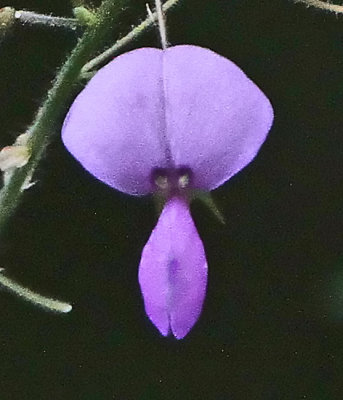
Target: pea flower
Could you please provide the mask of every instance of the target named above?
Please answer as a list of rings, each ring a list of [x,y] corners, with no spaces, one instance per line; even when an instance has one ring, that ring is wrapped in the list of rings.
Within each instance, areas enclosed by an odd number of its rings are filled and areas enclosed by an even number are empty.
[[[184,338],[199,318],[205,296],[207,283],[207,262],[203,245],[191,216],[189,208],[189,194],[191,190],[211,191],[221,185],[252,161],[265,139],[273,121],[273,109],[268,99],[256,85],[234,63],[207,49],[191,45],[180,45],[164,49],[148,48],[137,49],[119,56],[100,70],[77,97],[72,105],[63,125],[62,136],[65,146],[81,165],[98,179],[115,189],[130,195],[142,195],[158,193],[165,197],[165,206],[151,235],[143,250],[139,267],[139,280],[146,312],[152,322],[164,336],[171,333],[178,339]]]

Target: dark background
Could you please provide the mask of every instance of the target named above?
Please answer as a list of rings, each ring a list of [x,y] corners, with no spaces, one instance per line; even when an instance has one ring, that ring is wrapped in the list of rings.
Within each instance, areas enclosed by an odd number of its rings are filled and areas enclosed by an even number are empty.
[[[84,399],[88,400],[227,399],[333,400],[342,398],[343,290],[342,202],[343,122],[343,18],[289,1],[237,0],[184,0],[168,17],[169,39],[172,44],[188,43],[210,48],[237,63],[263,90],[271,100],[275,111],[275,123],[266,142],[254,162],[212,194],[228,223],[222,226],[202,204],[192,204],[192,212],[206,249],[209,265],[209,286],[202,316],[190,334],[182,341],[161,337],[146,317],[137,280],[137,271],[141,251],[157,221],[152,199],[130,197],[112,190],[88,175],[66,151],[57,135],[35,177],[37,184],[26,192],[22,203],[0,242],[0,262],[11,278],[43,294],[72,302],[74,310],[66,316],[48,313],[25,302],[5,291],[0,291],[0,399]],[[8,145],[29,125],[57,70],[77,40],[73,34],[25,26],[16,28],[0,45],[0,145]],[[31,0],[1,4],[64,16],[72,14],[69,1]],[[145,1],[132,0],[128,5],[111,41],[124,34],[145,15]],[[158,46],[158,36],[153,29],[129,47]]]

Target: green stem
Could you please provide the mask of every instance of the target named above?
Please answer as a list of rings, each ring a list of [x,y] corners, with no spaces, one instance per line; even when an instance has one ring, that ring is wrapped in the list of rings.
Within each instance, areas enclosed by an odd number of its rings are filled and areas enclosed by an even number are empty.
[[[116,54],[125,46],[129,43],[136,39],[143,33],[153,26],[157,20],[157,12],[153,12],[152,15],[147,17],[144,21],[129,32],[126,36],[119,40],[111,47],[96,57],[85,64],[81,71],[81,78],[88,75],[87,73],[95,69],[101,65],[105,63]],[[163,11],[165,12],[177,5],[180,0],[168,0],[162,7]]]
[[[0,271],[0,283],[4,288],[34,304],[39,306],[47,310],[55,312],[66,313],[70,312],[72,310],[72,306],[68,303],[57,300],[43,296],[31,290],[20,285],[14,281],[4,276]]]
[[[59,124],[66,110],[66,104],[74,92],[76,83],[78,82],[81,69],[89,57],[102,44],[105,34],[116,25],[119,17],[126,2],[125,0],[104,0],[102,4],[99,8],[96,15],[97,21],[94,25],[88,27],[83,36],[65,63],[60,70],[51,89],[48,93],[45,101],[42,106],[38,111],[33,123],[28,130],[29,136],[28,146],[31,154],[31,156],[27,164],[23,167],[15,170],[10,178],[0,192],[0,231],[4,229],[19,203],[27,182],[33,174],[48,145],[52,138],[58,131]]]

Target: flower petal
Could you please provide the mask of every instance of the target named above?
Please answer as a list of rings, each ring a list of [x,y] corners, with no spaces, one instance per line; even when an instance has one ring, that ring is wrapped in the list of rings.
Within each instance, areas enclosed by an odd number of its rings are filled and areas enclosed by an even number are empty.
[[[75,100],[63,125],[62,136],[65,146],[82,165],[86,169],[97,178],[109,185],[128,194],[144,195],[152,190],[150,176],[152,168],[158,167],[162,168],[166,167],[165,144],[164,138],[165,122],[162,70],[162,50],[150,48],[145,48],[130,52],[116,58],[97,73]]]
[[[182,339],[191,329],[200,315],[206,291],[207,279],[207,263],[203,245],[193,221],[187,204],[181,198],[173,197],[167,203],[148,241],[143,250],[139,270],[139,280],[144,300],[146,312],[153,324],[158,328],[162,335],[166,336],[171,331],[177,339]]]
[[[169,139],[172,157],[176,166],[187,166],[192,169],[194,176],[193,186],[203,189],[212,190],[226,181],[250,162],[255,156],[265,139],[273,121],[273,109],[268,99],[258,87],[232,62],[207,49],[188,45],[169,47],[164,54],[164,72],[166,104],[166,113],[167,135]]]
[[[264,141],[272,123],[273,111],[270,102],[258,87],[232,62],[207,49],[189,45],[169,47],[165,50],[146,48],[135,50],[118,57],[99,71],[75,100],[64,123],[61,136],[67,148],[90,173],[107,184],[126,193],[142,195],[152,191],[151,173],[153,168],[180,167],[186,166],[192,169],[194,176],[193,187],[210,190],[222,184],[251,161]]]

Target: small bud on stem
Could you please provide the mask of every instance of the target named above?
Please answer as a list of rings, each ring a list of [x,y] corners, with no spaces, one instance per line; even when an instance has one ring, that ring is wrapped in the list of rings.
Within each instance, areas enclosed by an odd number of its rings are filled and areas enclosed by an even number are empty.
[[[0,41],[2,40],[11,28],[13,26],[15,19],[14,17],[15,11],[13,8],[9,7],[5,7],[0,9]]]
[[[13,145],[4,147],[0,152],[0,170],[4,172],[16,168],[20,168],[28,162],[30,154],[27,146],[28,134],[21,134],[17,139]]]
[[[97,19],[94,13],[85,7],[81,6],[83,7],[76,7],[73,9],[73,13],[75,17],[81,26],[93,25],[96,23]]]

